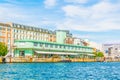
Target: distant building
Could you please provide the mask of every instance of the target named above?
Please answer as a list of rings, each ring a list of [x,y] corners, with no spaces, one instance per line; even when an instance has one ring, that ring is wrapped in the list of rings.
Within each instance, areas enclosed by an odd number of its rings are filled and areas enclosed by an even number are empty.
[[[120,44],[103,44],[103,48],[104,52],[105,53],[107,57],[111,57],[115,58],[116,57],[120,57]]]
[[[83,39],[78,38],[74,38],[74,43],[72,44],[77,45],[84,46],[83,41]]]

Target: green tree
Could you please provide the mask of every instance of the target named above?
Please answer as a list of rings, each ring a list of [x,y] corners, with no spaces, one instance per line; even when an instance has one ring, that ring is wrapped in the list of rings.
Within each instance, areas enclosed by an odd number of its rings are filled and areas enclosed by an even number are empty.
[[[97,55],[97,57],[104,57],[104,56],[103,52],[98,52]]]
[[[96,56],[94,57],[97,57],[97,52],[92,53]]]
[[[96,61],[105,61],[103,60],[104,54],[103,52],[102,52],[94,52],[93,54],[95,55]]]
[[[0,42],[0,56],[5,56],[8,52],[7,44],[6,46],[5,43]]]
[[[104,53],[102,52],[94,52],[93,55],[94,53],[95,57],[104,57]]]

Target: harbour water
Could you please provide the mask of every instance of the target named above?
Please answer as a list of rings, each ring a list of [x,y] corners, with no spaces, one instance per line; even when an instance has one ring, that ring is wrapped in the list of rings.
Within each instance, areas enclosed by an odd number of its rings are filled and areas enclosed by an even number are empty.
[[[120,63],[118,62],[93,62],[87,63],[89,62],[81,62],[77,63],[12,63],[0,64],[0,80],[120,80]]]

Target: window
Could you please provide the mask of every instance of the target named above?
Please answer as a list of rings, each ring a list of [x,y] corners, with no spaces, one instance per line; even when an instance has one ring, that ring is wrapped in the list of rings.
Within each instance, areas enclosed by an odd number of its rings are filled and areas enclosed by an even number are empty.
[[[18,28],[21,28],[21,25],[18,25]]]
[[[62,48],[61,44],[59,47],[60,48]]]
[[[45,44],[45,47],[48,47],[48,44]]]
[[[53,45],[50,45],[50,48],[53,48]]]
[[[18,34],[18,29],[17,32]]]
[[[68,46],[68,49],[70,49],[70,46]]]
[[[34,46],[38,46],[38,43],[36,42],[34,42]]]
[[[40,43],[39,46],[42,47],[43,45],[43,43]]]
[[[64,49],[67,47],[63,46]]]
[[[2,30],[2,26],[0,26],[0,30]]]
[[[58,48],[57,44],[56,46],[55,44],[55,48]]]
[[[74,49],[74,47],[71,48]]]
[[[19,56],[25,56],[25,51],[20,51],[19,54]]]
[[[10,27],[8,27],[7,31],[10,31]]]
[[[83,51],[86,49],[82,48],[82,52]]]
[[[25,42],[20,42],[20,45],[23,46],[25,45]]]
[[[75,51],[76,50],[79,48],[75,47]]]
[[[14,31],[15,32],[16,32],[15,28]]]

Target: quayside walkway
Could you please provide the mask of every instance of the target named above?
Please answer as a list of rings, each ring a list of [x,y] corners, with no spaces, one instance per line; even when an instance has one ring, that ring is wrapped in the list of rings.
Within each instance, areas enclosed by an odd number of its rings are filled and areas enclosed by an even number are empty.
[[[92,58],[93,59],[87,58],[64,58],[66,59],[58,58],[39,58],[25,57],[13,57],[15,58],[8,57],[7,59],[6,57],[6,62],[10,63],[19,62],[96,62],[96,59]],[[0,62],[2,62],[2,58],[0,58]],[[102,61],[103,61],[103,59],[99,60]]]
[[[29,62],[120,62],[120,61],[119,57],[118,59],[106,58],[107,59],[103,58],[63,58],[65,59],[59,58],[45,58],[31,57],[7,57],[6,59],[5,57],[5,62],[10,63],[22,62],[22,63],[26,62],[24,63]],[[3,59],[1,56],[0,58],[0,62],[1,64]]]

